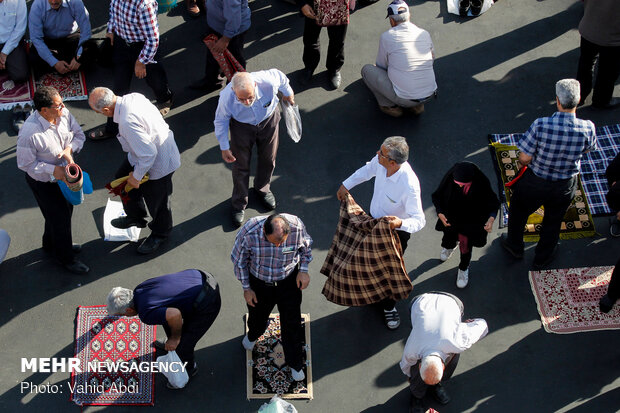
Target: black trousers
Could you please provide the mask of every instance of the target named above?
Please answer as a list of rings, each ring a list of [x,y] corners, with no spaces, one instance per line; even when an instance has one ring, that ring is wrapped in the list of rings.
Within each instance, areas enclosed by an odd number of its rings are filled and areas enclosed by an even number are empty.
[[[420,365],[423,360],[419,360],[410,370],[410,376],[409,385],[412,396],[418,399],[422,399],[426,393],[429,386],[423,381],[420,375]],[[447,358],[441,382],[448,381],[453,374],[458,364],[460,354],[452,354]]]
[[[612,273],[610,282],[608,288],[607,294],[611,300],[615,302],[616,300],[620,299],[620,258],[616,263],[614,269]]]
[[[15,48],[8,54],[5,65],[5,69],[10,79],[16,83],[23,83],[27,81],[30,73],[29,68],[28,58],[27,56],[25,43],[22,39]],[[4,49],[4,44],[0,44],[0,50]]]
[[[444,227],[443,230],[444,234],[442,238],[441,247],[448,249],[454,249],[457,245],[459,233],[451,227]],[[460,250],[460,258],[459,269],[465,271],[469,266],[472,256],[473,246],[470,241],[469,252],[464,253]]]
[[[402,253],[404,254],[406,249],[408,245],[408,242],[411,236],[409,232],[404,231],[396,230],[396,233],[400,240],[402,249]],[[396,301],[391,299],[386,299],[380,302],[381,306],[384,310],[390,310],[395,307]]]
[[[213,276],[208,273],[203,273],[203,286],[205,293],[201,301],[194,304],[195,308],[190,315],[184,315],[180,342],[175,350],[182,361],[188,363],[186,368],[192,369],[194,364],[194,350],[197,343],[205,334],[211,326],[219,313],[221,306],[221,298],[218,284]],[[171,337],[171,330],[165,323],[163,326],[168,337]]]
[[[173,225],[171,208],[170,203],[170,197],[173,191],[172,178],[173,172],[163,177],[155,180],[149,180],[144,183],[137,189],[133,189],[128,193],[129,197],[129,201],[123,201],[124,210],[128,217],[136,219],[147,219],[147,207],[152,219],[149,225],[153,235],[161,237],[168,237]],[[126,158],[116,173],[115,178],[127,176],[134,169]]]
[[[592,101],[593,105],[598,106],[603,106],[609,103],[612,97],[616,79],[620,76],[620,46],[610,47],[600,46],[581,37],[580,51],[580,55],[577,74],[577,79],[580,83],[581,87],[581,104],[592,91],[592,80],[596,58],[598,57],[598,68]]]
[[[56,59],[70,63],[77,55],[80,33],[75,33],[66,37],[56,39],[44,38],[44,42],[48,47],[52,54]],[[82,45],[82,53],[78,61],[81,65],[80,70],[90,70],[96,61],[98,50],[97,44],[95,40],[91,38]],[[55,69],[40,57],[33,44],[29,52],[31,64],[34,70],[36,75],[47,73]]]
[[[558,181],[549,181],[535,175],[529,168],[514,186],[510,205],[507,241],[510,246],[517,251],[524,251],[523,233],[528,217],[542,205],[544,209],[544,216],[540,233],[540,238],[535,251],[535,262],[543,262],[550,257],[559,239],[559,234],[562,220],[577,188],[577,177]]]
[[[37,202],[45,220],[45,227],[42,241],[42,245],[45,250],[51,251],[58,260],[63,264],[67,264],[74,261],[74,254],[72,249],[71,219],[73,207],[63,196],[58,184],[54,182],[43,182],[35,180],[26,173],[26,181],[31,189]]]
[[[302,292],[298,287],[296,282],[298,267],[285,280],[277,282],[277,285],[270,285],[250,275],[250,287],[256,293],[257,301],[254,307],[248,306],[248,340],[254,341],[263,334],[268,325],[268,318],[276,303],[280,314],[283,348],[286,361],[289,366],[297,371],[301,370],[303,363],[303,353],[302,344],[303,332],[301,324],[301,312]]]
[[[114,93],[118,96],[122,96],[129,93],[132,79],[135,74],[135,64],[145,43],[143,42],[128,43],[120,36],[115,33],[113,45],[113,56],[114,64],[113,73],[114,77],[113,88]],[[146,75],[145,79],[147,84],[153,91],[158,103],[162,103],[171,99],[173,94],[169,88],[167,76],[162,63],[160,49],[155,54],[154,59],[157,63],[146,64]],[[112,117],[107,119],[106,129],[110,132],[117,133],[118,129],[118,125],[114,122]]]
[[[247,31],[231,38],[227,48],[230,52],[241,65],[246,69],[246,60],[243,55],[244,38]],[[216,83],[221,69],[219,65],[207,47],[206,57],[205,76],[207,82]],[[208,26],[207,35],[214,34],[220,39],[223,35],[209,27]]]
[[[314,71],[318,66],[320,59],[320,34],[322,26],[318,26],[314,19],[305,18],[305,23],[303,37],[304,48],[303,55],[303,60],[305,68]],[[344,63],[344,44],[348,25],[340,25],[336,26],[331,26],[327,27],[329,42],[326,64],[326,67],[329,72],[336,72],[340,70]]]

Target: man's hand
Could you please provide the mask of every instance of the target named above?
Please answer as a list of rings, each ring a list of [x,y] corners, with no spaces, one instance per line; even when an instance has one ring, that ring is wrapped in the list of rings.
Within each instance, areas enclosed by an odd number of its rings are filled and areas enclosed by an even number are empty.
[[[137,78],[141,79],[145,77],[146,77],[146,65],[138,60],[136,60],[135,67],[135,74]]]
[[[303,272],[299,272],[296,278],[297,286],[302,290],[308,287],[310,281],[310,277],[308,273]]]
[[[219,54],[224,52],[227,48],[231,39],[225,36],[222,36],[214,45],[212,49],[213,52]]]
[[[59,60],[54,66],[54,68],[57,72],[61,74],[65,74],[69,72],[70,71],[69,66],[65,61],[61,61]]]
[[[399,218],[395,216],[388,216],[386,217],[389,221],[390,227],[390,229],[400,228],[402,225],[402,220]]]
[[[177,347],[180,342],[180,337],[177,337],[173,336],[169,338],[168,338],[165,344],[165,350],[168,351],[175,351]]]
[[[446,217],[443,213],[439,213],[438,216],[439,219],[445,227],[450,227],[451,225],[448,221]]]
[[[137,189],[140,185],[140,181],[139,181],[133,177],[133,172],[130,172],[128,176],[127,184],[133,188]]]
[[[287,102],[291,104],[291,105],[295,105],[294,94],[289,95],[291,96],[282,96],[282,100]]]
[[[350,193],[349,192],[344,185],[341,184],[341,185],[337,192],[337,199],[341,201],[346,199],[346,195]]]
[[[255,292],[251,289],[247,289],[249,290],[244,290],[244,300],[245,298],[247,304],[252,307],[255,307],[255,305],[258,301]]]
[[[114,34],[113,32],[109,32],[105,34],[105,37],[109,39],[110,39],[110,44],[113,45],[114,39]]]
[[[73,163],[74,161],[72,155],[72,148],[69,146],[68,146],[56,157],[59,158],[64,158],[67,162],[68,163]]]
[[[70,71],[74,71],[78,70],[81,64],[76,60],[78,59],[74,57],[68,67]]]
[[[7,54],[1,53],[0,54],[0,70],[2,70],[6,69],[6,64]]]
[[[232,163],[236,161],[236,159],[231,150],[222,150],[222,159],[227,163]]]
[[[316,19],[317,17],[313,10],[311,6],[307,4],[305,4],[301,9],[302,14],[306,17],[310,19]]]
[[[55,166],[54,169],[53,175],[56,180],[58,181],[62,181],[66,183],[65,176],[65,168],[61,166]]]
[[[484,228],[488,233],[490,233],[492,229],[493,223],[495,219],[494,217],[489,217],[488,221],[485,223]]]

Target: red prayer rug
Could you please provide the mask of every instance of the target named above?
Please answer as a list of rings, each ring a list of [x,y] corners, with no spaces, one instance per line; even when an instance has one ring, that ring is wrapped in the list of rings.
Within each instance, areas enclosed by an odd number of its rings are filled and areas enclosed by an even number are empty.
[[[545,331],[552,333],[564,334],[587,331],[614,329],[620,329],[620,306],[615,306],[607,315],[599,310],[599,300],[606,293],[614,266],[604,266],[602,267],[594,267],[529,271],[530,282]]]
[[[302,314],[302,325],[305,333],[303,339],[305,365],[302,367],[306,377],[303,381],[296,382],[291,378],[290,368],[286,365],[281,339],[280,318],[278,313],[270,314],[268,327],[263,335],[258,338],[252,351],[246,351],[247,357],[247,399],[269,399],[276,395],[284,399],[313,399],[310,344],[310,321],[309,314]],[[246,326],[245,330],[247,333],[247,320],[248,316],[246,313]]]
[[[31,96],[34,96],[34,90],[41,86],[51,86],[57,89],[64,101],[79,100],[85,100],[88,98],[85,77],[82,71],[75,71],[62,75],[55,72],[43,74],[38,79],[34,79],[34,74],[32,77],[34,86],[31,90]]]
[[[108,316],[105,306],[80,306],[77,313],[75,351],[75,357],[79,359],[82,372],[72,371],[71,380],[71,399],[78,405],[154,405],[154,373],[150,371],[141,372],[137,367],[154,361],[154,350],[151,346],[156,336],[156,326],[145,325],[136,317]],[[123,366],[127,372],[117,371],[110,366]],[[93,366],[105,364],[105,368],[97,369]]]
[[[24,83],[18,84],[9,79],[7,71],[3,71],[0,75],[0,110],[9,110],[18,105],[30,104],[31,100],[33,84],[29,81]]]

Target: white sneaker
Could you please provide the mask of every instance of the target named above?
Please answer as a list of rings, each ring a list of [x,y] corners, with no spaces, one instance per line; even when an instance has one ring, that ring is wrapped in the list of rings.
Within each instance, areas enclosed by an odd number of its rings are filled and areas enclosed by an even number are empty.
[[[464,288],[467,286],[468,282],[468,278],[469,268],[465,270],[458,269],[456,284],[457,288]]]
[[[440,256],[440,260],[443,262],[447,261],[453,254],[456,250],[458,246],[458,245],[452,249],[451,249],[442,248],[442,250]]]
[[[294,381],[301,381],[305,379],[305,374],[303,371],[303,369],[298,371],[292,368],[290,368],[292,377]]]
[[[243,339],[242,342],[243,347],[247,350],[250,351],[252,351],[256,341],[249,341],[247,334],[246,334]]]

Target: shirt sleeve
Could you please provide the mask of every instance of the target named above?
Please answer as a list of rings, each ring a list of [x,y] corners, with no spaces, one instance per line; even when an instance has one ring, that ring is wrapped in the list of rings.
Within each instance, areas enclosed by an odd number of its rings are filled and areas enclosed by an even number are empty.
[[[589,137],[587,141],[587,145],[584,151],[584,152],[597,150],[598,148],[597,142],[596,131],[594,124],[590,121],[590,126],[591,132]]]
[[[36,156],[37,152],[32,141],[34,135],[30,136],[32,137],[26,138],[19,137],[17,144],[16,155],[18,168],[26,172],[30,175],[44,174],[50,176],[54,174],[55,165],[44,162],[38,161]]]
[[[305,226],[302,221],[298,219],[299,231],[301,232],[300,241],[300,246],[298,250],[300,257],[300,267],[299,271],[302,272],[308,273],[309,268],[309,264],[312,260],[312,255],[311,248],[313,241],[309,234],[308,234]]]
[[[230,149],[229,137],[228,137],[230,118],[231,120],[232,115],[228,109],[228,102],[232,97],[230,89],[224,89],[220,95],[217,108],[215,113],[214,126],[215,135],[218,141],[220,148],[222,151]]]
[[[376,66],[383,69],[387,70],[388,64],[388,57],[387,50],[385,47],[384,37],[382,36],[381,35],[380,39],[378,51],[376,61]]]
[[[518,142],[518,146],[519,150],[529,156],[533,157],[537,149],[537,145],[536,132],[538,128],[538,124],[539,120],[537,118],[531,125],[524,135],[522,139]]]
[[[166,324],[166,315],[167,307],[158,307],[147,312],[143,314],[138,314],[140,319],[144,324],[151,325],[162,325]]]
[[[157,17],[156,2],[147,1],[144,5],[140,13],[140,26],[143,32],[145,39],[144,45],[138,58],[139,61],[145,64],[156,63],[154,59],[156,53],[159,45],[159,30]]]
[[[294,94],[293,90],[290,85],[290,82],[288,78],[284,73],[277,69],[271,69],[270,72],[275,77],[276,83],[278,86],[278,90],[285,96],[290,96]]]
[[[40,1],[38,2],[34,2],[29,15],[29,28],[30,38],[39,56],[52,67],[59,61],[54,57],[44,41],[43,26],[43,16],[44,10],[42,6],[43,5],[48,3],[45,1]]]
[[[239,32],[241,25],[241,20],[242,15],[241,10],[241,0],[223,0],[223,16],[225,21],[224,29],[222,34],[227,37],[231,38],[239,34]]]
[[[474,319],[469,322],[461,323],[455,332],[455,336],[453,342],[456,348],[454,352],[459,353],[468,349],[478,341],[487,335],[488,331],[488,325],[484,319]]]
[[[405,208],[408,218],[402,219],[402,226],[398,229],[411,233],[419,232],[426,224],[424,211],[422,207],[421,198],[421,192],[419,183],[417,179],[412,188],[410,188],[405,204]]]
[[[139,122],[131,118],[123,122],[121,128],[121,133],[129,146],[131,152],[134,157],[135,163],[132,176],[140,182],[143,177],[150,169],[155,161],[157,154],[157,148]]]
[[[244,290],[250,290],[249,275],[249,265],[251,257],[250,258],[251,253],[246,240],[247,231],[245,225],[239,232],[236,237],[231,254],[231,260],[233,264],[234,272],[235,276],[241,283]]]
[[[80,38],[77,51],[76,52],[76,56],[81,56],[82,52],[82,46],[85,42],[91,38],[91,26],[89,18],[89,14],[86,8],[81,0],[72,0],[70,4],[73,10],[73,14],[76,21],[78,25],[80,32]]]
[[[20,41],[23,37],[25,33],[27,24],[27,8],[25,0],[18,0],[16,10],[16,17],[15,26],[9,38],[2,49],[2,53],[8,55],[16,48]]]
[[[365,182],[375,177],[378,163],[378,154],[372,160],[360,168],[342,183],[347,190],[349,190],[361,183]]]
[[[85,140],[85,135],[81,127],[75,118],[71,113],[68,113],[68,124],[69,128],[73,134],[73,137],[71,142],[71,146],[73,153],[79,152],[82,148],[84,144]]]
[[[114,33],[115,24],[114,15],[115,15],[114,11],[114,7],[115,3],[118,0],[111,0],[109,10],[109,19],[107,25],[107,30],[106,28],[107,33]]]

